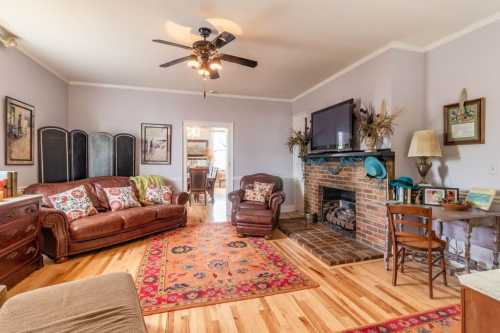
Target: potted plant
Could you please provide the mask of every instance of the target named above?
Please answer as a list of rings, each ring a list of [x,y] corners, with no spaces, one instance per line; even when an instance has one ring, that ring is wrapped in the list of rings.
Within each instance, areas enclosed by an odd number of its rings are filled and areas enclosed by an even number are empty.
[[[368,152],[372,152],[377,151],[377,146],[384,137],[391,137],[394,133],[394,120],[398,114],[388,114],[386,110],[386,104],[383,100],[379,114],[371,104],[368,108],[360,107],[360,108],[356,115],[359,123],[359,131],[360,139],[365,143]]]

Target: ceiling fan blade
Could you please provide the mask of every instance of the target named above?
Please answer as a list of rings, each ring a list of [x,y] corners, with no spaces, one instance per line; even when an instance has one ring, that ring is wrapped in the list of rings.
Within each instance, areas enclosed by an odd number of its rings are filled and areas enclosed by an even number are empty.
[[[258,65],[258,62],[253,60],[248,59],[226,54],[222,54],[221,57],[221,59],[225,61],[234,63],[254,68]]]
[[[171,46],[179,47],[185,49],[191,50],[193,48],[188,46],[187,46],[176,43],[163,40],[159,39],[154,39],[153,42],[159,43]]]
[[[185,57],[179,58],[168,62],[160,65],[160,67],[164,68],[172,66],[186,61],[190,59],[191,56],[187,56]]]
[[[218,48],[221,48],[235,39],[236,37],[232,34],[228,32],[225,31],[221,33],[211,42]]]
[[[220,76],[218,72],[219,71],[213,70],[209,70],[210,74],[209,78],[212,79],[218,79]]]

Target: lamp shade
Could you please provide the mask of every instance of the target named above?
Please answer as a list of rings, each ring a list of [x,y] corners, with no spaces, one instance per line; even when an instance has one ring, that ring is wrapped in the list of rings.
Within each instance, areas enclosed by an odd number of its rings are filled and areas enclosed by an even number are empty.
[[[433,130],[422,130],[414,133],[412,139],[410,147],[408,154],[408,157],[442,157],[441,147],[436,134]]]

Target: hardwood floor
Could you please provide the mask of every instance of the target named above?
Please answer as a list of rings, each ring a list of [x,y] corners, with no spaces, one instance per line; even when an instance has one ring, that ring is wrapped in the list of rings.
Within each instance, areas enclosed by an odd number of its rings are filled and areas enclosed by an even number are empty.
[[[395,287],[391,285],[391,272],[385,271],[382,260],[333,267],[328,267],[287,238],[280,231],[275,231],[272,243],[290,259],[320,284],[321,287],[289,293],[241,301],[194,308],[144,317],[150,333],[173,332],[333,332],[390,319],[402,315],[423,311],[437,307],[459,303],[459,287],[455,278],[450,278],[449,287],[445,287],[440,279],[435,282],[435,299],[429,299],[425,273],[408,268],[398,279],[399,285]],[[56,265],[47,260],[45,267],[35,272],[8,293],[9,297],[15,294],[36,288],[117,271],[125,271],[135,275],[147,240],[142,239],[103,250],[94,252],[76,257],[64,263]],[[212,220],[213,213],[204,207],[197,206],[190,208],[189,223],[206,223]]]

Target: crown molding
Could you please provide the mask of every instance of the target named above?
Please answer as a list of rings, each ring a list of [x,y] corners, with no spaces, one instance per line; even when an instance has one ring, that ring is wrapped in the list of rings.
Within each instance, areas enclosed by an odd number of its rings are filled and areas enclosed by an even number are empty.
[[[21,45],[18,44],[16,48],[18,51],[46,70],[67,84],[69,84],[69,82],[67,78],[58,72],[41,60],[35,56]]]
[[[141,86],[129,85],[109,84],[93,82],[77,81],[70,81],[68,85],[77,86],[86,86],[91,87],[106,88],[127,90],[144,91],[177,94],[193,95],[202,96],[204,92],[197,91],[172,89],[160,88]],[[210,94],[210,97],[241,99],[266,101],[273,102],[282,102],[291,103],[291,99],[256,96],[246,95],[224,94],[218,94]]]
[[[298,95],[291,99],[292,103],[325,85],[330,82],[348,73],[360,66],[375,58],[391,49],[396,49],[414,52],[423,52],[423,49],[412,45],[399,42],[391,42],[376,50],[364,57],[351,64],[327,78],[310,88]]]
[[[424,47],[419,47],[414,45],[396,41],[394,41],[371,53],[350,65],[341,70],[291,99],[292,103],[307,95],[326,84],[351,71],[365,63],[373,59],[391,49],[395,49],[421,53],[425,53],[458,39],[468,34],[495,22],[500,20],[500,11],[492,15],[472,24],[461,30],[453,33],[430,44]]]
[[[494,14],[483,19],[468,26],[461,30],[448,35],[428,45],[423,48],[424,52],[427,52],[458,39],[466,35],[498,21],[500,20],[500,11]]]

